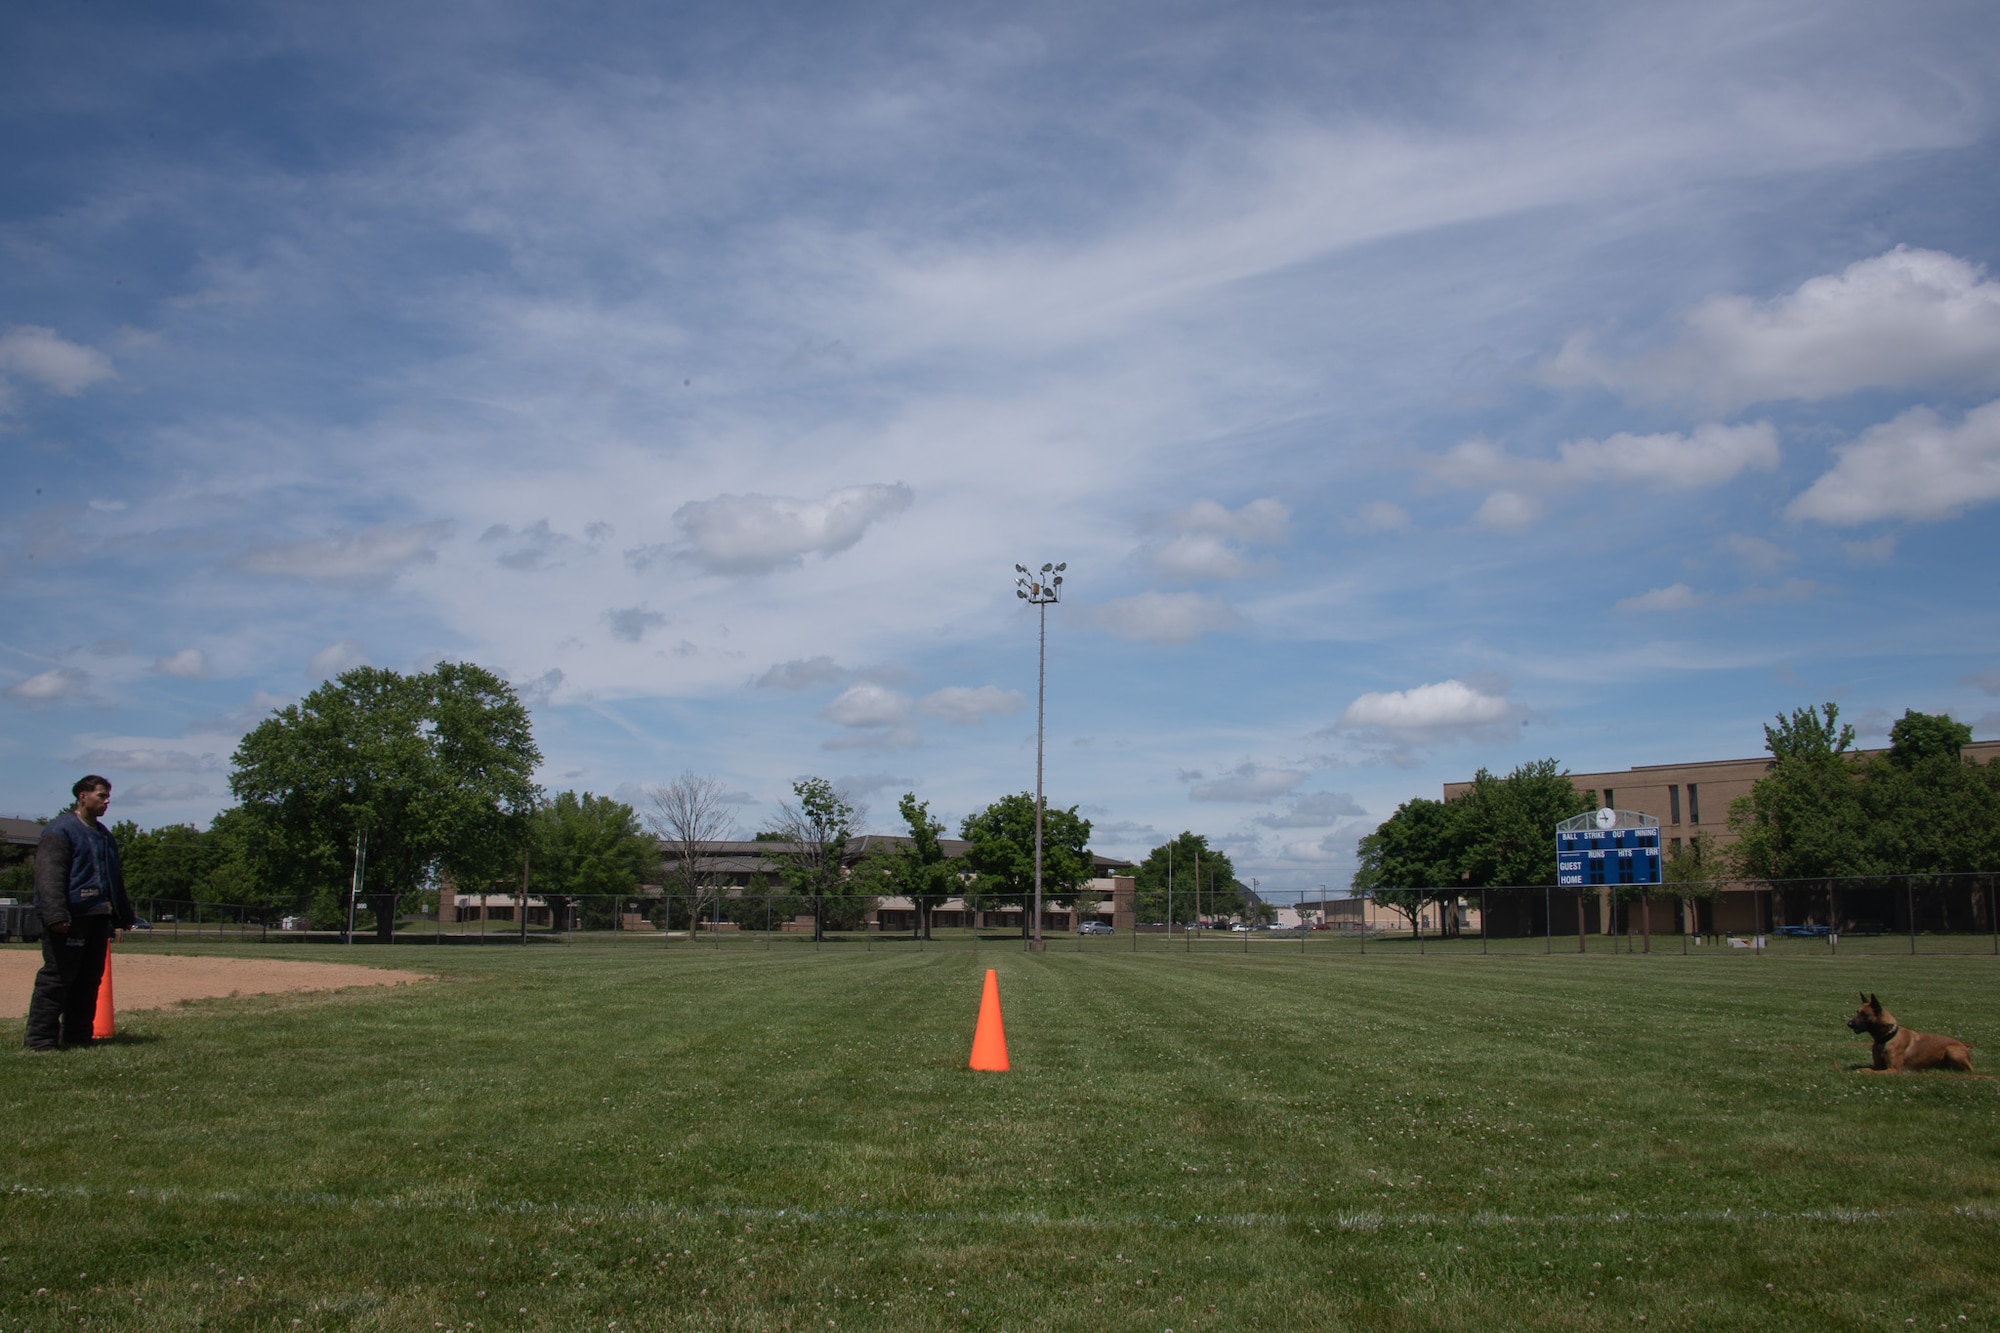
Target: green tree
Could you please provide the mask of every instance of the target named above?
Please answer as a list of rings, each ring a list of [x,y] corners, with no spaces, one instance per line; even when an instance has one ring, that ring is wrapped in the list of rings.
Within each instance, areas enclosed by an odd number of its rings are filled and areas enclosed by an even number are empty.
[[[518,857],[536,795],[531,773],[540,759],[526,710],[505,681],[474,664],[444,663],[428,673],[408,675],[366,666],[351,670],[259,724],[239,743],[230,782],[243,811],[246,852],[263,881],[312,898],[320,915],[340,912],[358,841],[366,837],[365,891],[380,940],[392,939],[397,898],[421,889],[442,871],[462,882],[488,882]]]
[[[585,929],[611,929],[621,901],[635,894],[642,882],[660,868],[656,844],[645,834],[632,807],[609,797],[565,790],[537,808],[531,818],[531,891],[549,902],[553,923],[561,925],[575,906],[579,925]]]
[[[917,933],[925,940],[932,938],[932,915],[960,888],[960,874],[947,858],[940,841],[947,827],[929,814],[927,802],[919,802],[912,791],[900,798],[898,808],[908,831],[907,841],[897,854],[889,875],[890,892],[911,899],[918,917]]]
[[[1455,900],[1467,888],[1552,884],[1556,881],[1555,824],[1595,806],[1595,793],[1577,790],[1556,760],[1550,758],[1522,764],[1502,778],[1481,767],[1467,791],[1450,802],[1413,798],[1358,844],[1359,863],[1352,888],[1407,917],[1414,929],[1428,900],[1442,896]]]
[[[975,893],[1010,898],[1023,904],[1022,925],[1024,939],[1033,936],[1033,898],[1035,879],[1035,797],[1025,792],[1006,796],[961,820],[961,837],[970,844],[965,857],[967,869],[973,874]],[[1091,822],[1079,816],[1076,807],[1065,809],[1050,807],[1043,810],[1042,880],[1044,900],[1066,901],[1092,877],[1094,864],[1088,850]]]
[[[1890,733],[1891,746],[1887,758],[1892,764],[1908,769],[1939,759],[1959,762],[1963,746],[1972,741],[1972,728],[1946,715],[1930,715],[1907,710],[1904,716],[1892,725]]]
[[[1469,788],[1453,804],[1460,829],[1459,884],[1465,887],[1548,885],[1556,882],[1555,827],[1561,821],[1596,807],[1596,793],[1578,790],[1556,759],[1548,758],[1519,765],[1502,779],[1481,768]]]
[[[189,904],[197,900],[208,873],[213,853],[204,835],[191,824],[170,824],[143,831],[130,821],[119,821],[110,830],[118,844],[127,889],[133,900],[160,899]]]
[[[1892,727],[1889,753],[1875,757],[1861,770],[1860,807],[1865,830],[1863,860],[1870,873],[1934,874],[1976,872],[2000,868],[2000,772],[1991,765],[1966,764],[1960,752],[1971,739],[1971,728],[1947,716],[1908,712]]]
[[[1765,727],[1766,747],[1775,760],[1771,771],[1731,806],[1729,825],[1738,836],[1728,859],[1733,875],[1762,879],[1822,878],[1870,873],[1860,785],[1863,770],[1848,756],[1855,729],[1838,721],[1838,705],[1828,701],[1819,711],[1803,707]]]
[[[1205,835],[1185,831],[1151,850],[1134,870],[1136,911],[1140,920],[1187,924],[1195,921],[1197,909],[1208,916],[1233,912],[1238,904],[1233,863],[1226,853],[1211,847]]]
[[[794,800],[780,804],[778,827],[770,856],[788,887],[811,906],[815,924],[815,941],[823,940],[828,927],[845,928],[866,911],[865,903],[856,910],[845,869],[846,846],[852,836],[855,813],[853,806],[825,778],[807,777],[793,783]]]

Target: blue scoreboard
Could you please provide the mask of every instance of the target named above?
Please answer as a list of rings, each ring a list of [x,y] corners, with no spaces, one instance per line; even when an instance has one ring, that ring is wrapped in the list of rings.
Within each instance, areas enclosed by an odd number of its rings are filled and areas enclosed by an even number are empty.
[[[1607,809],[1565,821],[1557,828],[1557,885],[1564,887],[1588,887],[1657,884],[1661,882],[1660,828],[1652,817]]]

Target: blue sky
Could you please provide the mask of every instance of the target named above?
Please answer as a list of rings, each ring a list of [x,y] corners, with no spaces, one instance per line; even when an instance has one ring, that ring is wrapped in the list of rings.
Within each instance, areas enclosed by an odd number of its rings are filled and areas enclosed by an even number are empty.
[[[1067,561],[1066,602],[1049,612],[1048,795],[1095,820],[1099,850],[1134,856],[1182,827],[1208,833],[1270,889],[1345,882],[1359,833],[1441,782],[1551,754],[1575,770],[1755,754],[1771,714],[1830,698],[1876,743],[1904,707],[1946,711],[2000,736],[2000,624],[1993,558],[2000,505],[2000,17],[1987,4],[1269,5],[129,5],[9,6],[0,34],[0,443],[11,484],[0,534],[0,811],[48,814],[86,768],[113,777],[119,814],[147,825],[213,816],[242,730],[346,666],[482,662],[532,701],[548,785],[624,795],[688,769],[722,779],[752,829],[801,774],[843,780],[886,831],[907,788],[952,819],[1034,781],[1035,621],[1013,595],[1013,564]]]

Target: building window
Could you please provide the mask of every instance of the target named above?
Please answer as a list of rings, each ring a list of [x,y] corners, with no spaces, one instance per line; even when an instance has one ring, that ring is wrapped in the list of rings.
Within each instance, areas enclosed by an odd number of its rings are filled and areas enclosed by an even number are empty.
[[[1699,810],[1698,789],[1697,784],[1689,783],[1687,787],[1687,791],[1689,811],[1689,822],[1698,825],[1701,821]]]
[[[1670,808],[1670,824],[1677,826],[1681,824],[1681,809],[1680,788],[1678,784],[1670,784],[1669,788]]]
[[[1603,795],[1603,805],[1606,807],[1615,808],[1614,791],[1610,788],[1605,788]]]
[[[1679,850],[1682,844],[1680,838],[1676,836],[1670,839],[1670,850]]]

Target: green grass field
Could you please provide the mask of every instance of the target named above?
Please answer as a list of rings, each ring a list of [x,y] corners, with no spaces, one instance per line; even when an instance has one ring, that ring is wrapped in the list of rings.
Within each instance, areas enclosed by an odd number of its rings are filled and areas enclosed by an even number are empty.
[[[1989,1328],[2000,1326],[2000,1082],[1851,1074],[1868,1052],[1841,1025],[1865,986],[1913,1025],[1979,1043],[1984,1067],[2000,1073],[2000,963],[1991,957],[1467,956],[1117,953],[807,949],[313,948],[262,952],[425,968],[436,981],[390,991],[216,1000],[123,1017],[115,1044],[56,1056],[0,1053],[0,1115],[13,1141],[0,1191],[0,1328],[908,1329]],[[999,969],[1014,1072],[979,1076],[964,1069],[984,967]]]

